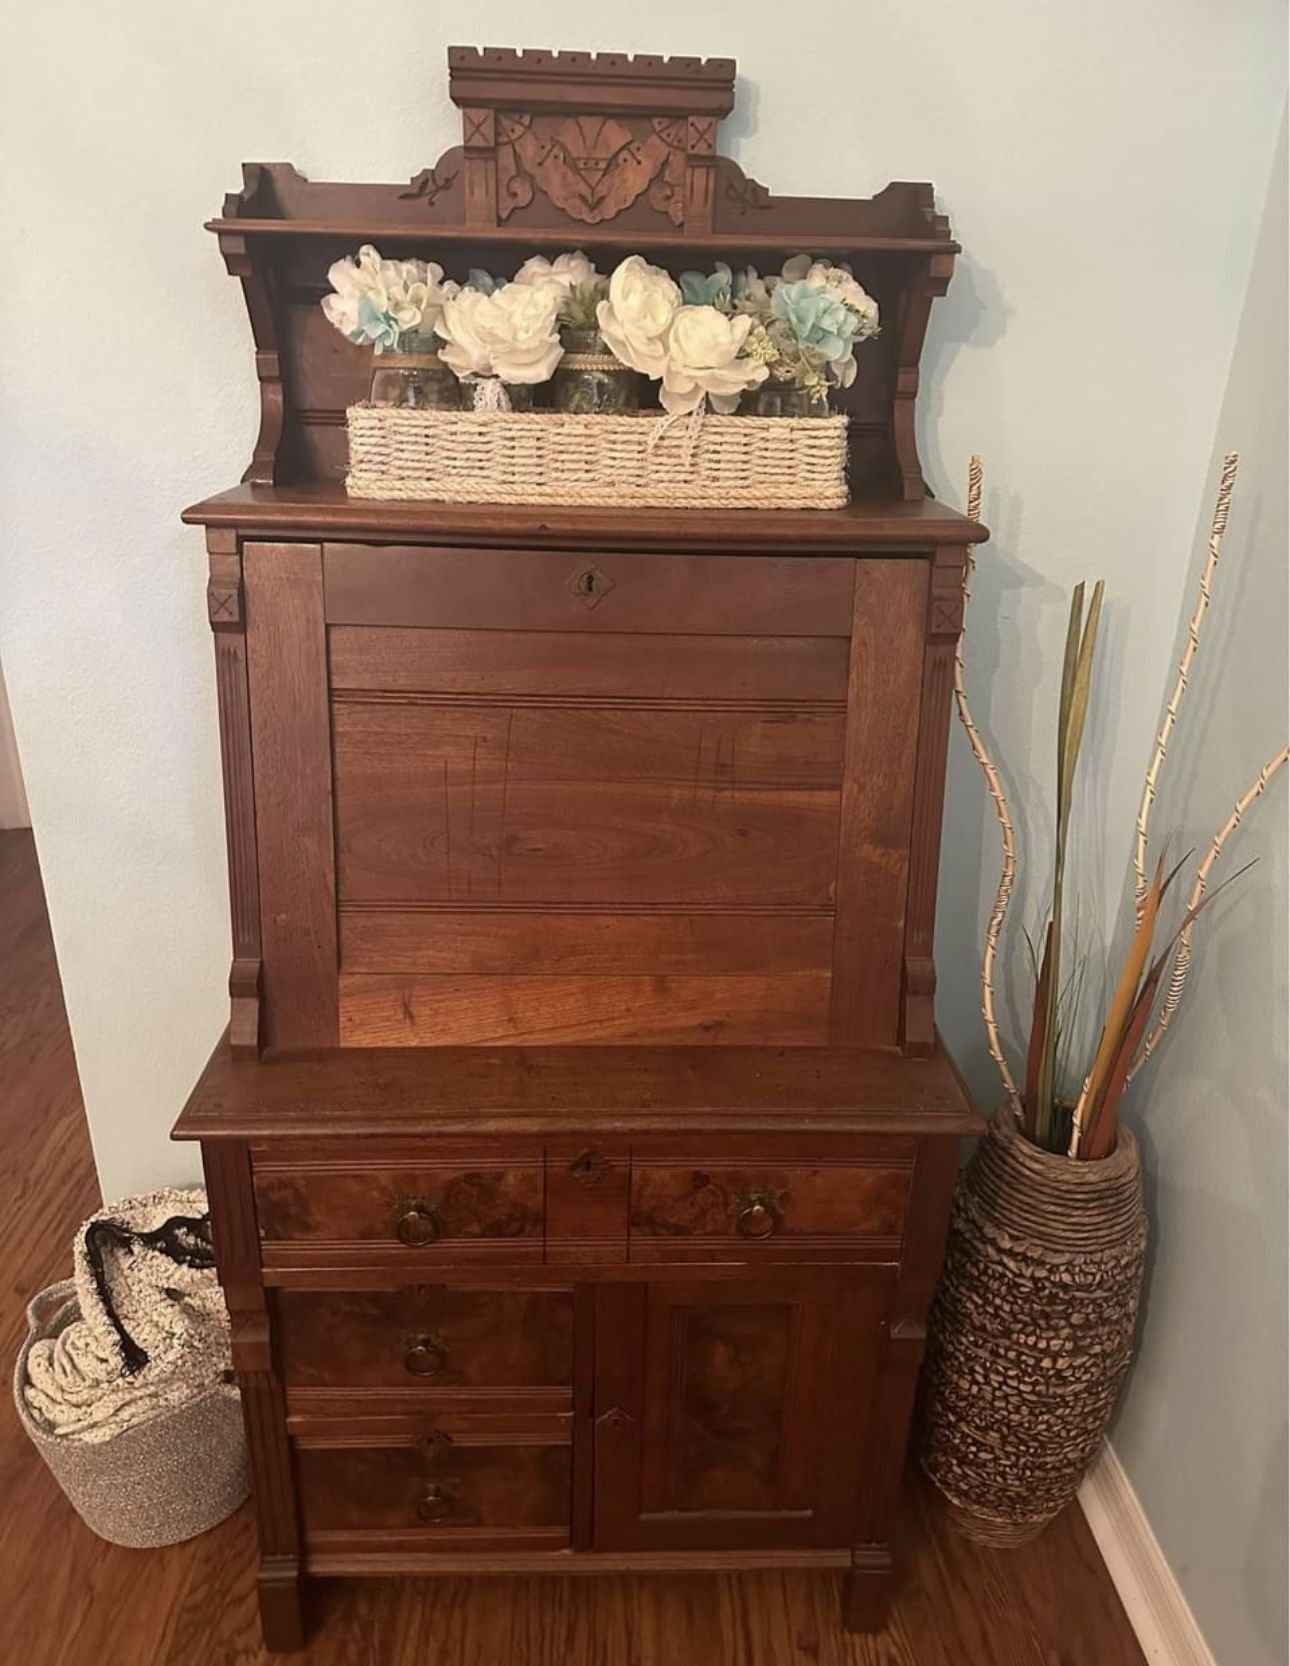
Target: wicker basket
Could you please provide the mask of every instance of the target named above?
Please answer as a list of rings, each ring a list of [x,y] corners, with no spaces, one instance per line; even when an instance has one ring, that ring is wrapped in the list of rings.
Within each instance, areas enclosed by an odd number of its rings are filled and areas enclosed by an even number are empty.
[[[55,1336],[80,1317],[74,1282],[66,1281],[43,1290],[28,1307],[28,1334],[17,1359],[13,1386],[14,1402],[23,1427],[58,1484],[84,1522],[103,1540],[133,1548],[152,1548],[188,1539],[218,1524],[239,1507],[250,1491],[241,1402],[235,1387],[220,1385],[180,1406],[165,1410],[96,1444],[52,1436],[33,1415],[25,1399],[28,1354],[35,1342]]]
[[[951,1519],[965,1535],[985,1544],[1016,1545],[1032,1539],[1070,1501],[1098,1451],[1131,1361],[1145,1258],[1147,1227],[1136,1142],[1122,1127],[1115,1152],[1100,1162],[1077,1162],[1045,1152],[1021,1136],[1013,1113],[998,1112],[960,1181],[952,1216],[946,1262],[931,1314],[923,1390],[922,1466],[949,1502]]]
[[[709,416],[669,419],[656,413],[579,415],[564,413],[463,412],[401,409],[360,404],[348,408],[349,494],[357,498],[560,505],[780,509],[833,509],[846,504],[847,417],[775,418]]]

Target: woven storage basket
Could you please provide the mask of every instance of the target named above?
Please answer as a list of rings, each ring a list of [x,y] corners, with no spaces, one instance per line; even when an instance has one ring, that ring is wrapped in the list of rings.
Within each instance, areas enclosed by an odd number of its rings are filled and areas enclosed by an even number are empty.
[[[348,409],[349,465],[347,492],[359,498],[560,505],[778,509],[838,508],[846,504],[847,417],[781,418],[705,416],[700,419],[668,419],[656,413],[609,415],[414,410],[358,404]]]
[[[945,1267],[931,1312],[923,1389],[922,1466],[949,1502],[951,1520],[968,1538],[996,1545],[1017,1545],[1032,1540],[1072,1497],[1099,1449],[1132,1357],[1147,1238],[1138,1152],[1132,1135],[1121,1127],[1116,1151],[1099,1162],[1079,1162],[1043,1151],[1022,1136],[1011,1110],[999,1111],[960,1180],[951,1221]]]
[[[240,1399],[234,1387],[222,1386],[177,1408],[167,1409],[95,1445],[49,1435],[34,1418],[26,1403],[27,1358],[34,1342],[55,1336],[80,1317],[73,1281],[48,1286],[28,1305],[28,1333],[15,1367],[14,1400],[24,1429],[78,1514],[100,1538],[132,1548],[151,1548],[186,1540],[215,1526],[238,1508],[250,1491]]]

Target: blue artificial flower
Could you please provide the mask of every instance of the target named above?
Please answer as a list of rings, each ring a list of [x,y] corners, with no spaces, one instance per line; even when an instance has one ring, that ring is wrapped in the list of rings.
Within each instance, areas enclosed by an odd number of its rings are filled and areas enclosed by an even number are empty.
[[[690,305],[706,305],[728,310],[731,302],[733,275],[730,267],[725,262],[718,262],[711,276],[695,271],[687,271],[680,275],[679,282],[684,302]]]
[[[469,269],[466,287],[490,295],[499,287],[498,281],[484,269],[476,268]]]
[[[829,363],[843,359],[850,353],[859,320],[829,289],[809,285],[805,279],[779,284],[772,294],[772,313],[788,323],[799,346],[817,350]]]
[[[358,304],[356,329],[351,339],[361,344],[372,343],[377,353],[396,350],[401,332],[400,326],[392,314],[377,307],[369,295],[363,295]]]

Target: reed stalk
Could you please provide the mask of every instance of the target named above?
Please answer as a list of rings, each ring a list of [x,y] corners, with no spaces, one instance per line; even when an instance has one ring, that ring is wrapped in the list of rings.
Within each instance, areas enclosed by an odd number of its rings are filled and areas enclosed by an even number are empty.
[[[1020,1115],[1022,1111],[1021,1098],[1001,1041],[995,1006],[994,969],[1000,939],[1015,878],[1016,866],[1015,832],[999,774],[973,718],[966,693],[962,633],[954,657],[954,694],[958,713],[974,758],[983,772],[998,822],[1003,850],[1002,867],[986,930],[981,969],[982,1009],[989,1053],[997,1068],[1010,1105]],[[983,473],[981,459],[974,454],[970,460],[966,513],[971,520],[979,521]],[[965,559],[963,586],[965,616],[970,597],[975,564],[969,545]]]
[[[1140,919],[1148,896],[1146,871],[1149,819],[1168,745],[1187,686],[1211,598],[1211,589],[1220,554],[1239,462],[1239,455],[1233,451],[1224,458],[1209,537],[1207,555],[1200,578],[1198,598],[1188,625],[1187,642],[1182,655],[1175,684],[1153,748],[1137,819],[1133,857],[1136,915]]]

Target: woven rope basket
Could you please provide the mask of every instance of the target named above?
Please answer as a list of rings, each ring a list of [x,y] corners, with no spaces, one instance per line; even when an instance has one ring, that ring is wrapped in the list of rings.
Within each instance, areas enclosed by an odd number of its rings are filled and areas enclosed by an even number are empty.
[[[86,1524],[102,1539],[132,1548],[153,1548],[186,1540],[218,1524],[238,1508],[250,1491],[241,1403],[235,1387],[220,1385],[182,1405],[161,1411],[96,1445],[53,1437],[30,1412],[25,1397],[28,1355],[36,1342],[55,1336],[80,1317],[74,1283],[69,1281],[46,1288],[28,1306],[28,1333],[16,1363],[12,1393],[21,1424],[66,1496]]]
[[[951,1520],[968,1538],[995,1545],[1018,1545],[1032,1539],[1071,1500],[1098,1451],[1132,1358],[1147,1239],[1138,1152],[1132,1135],[1122,1128],[1115,1152],[1099,1162],[1077,1162],[1043,1151],[1022,1136],[1011,1111],[998,1112],[958,1184],[945,1265],[930,1317],[923,1390],[922,1466],[949,1502]]]
[[[349,465],[347,492],[357,498],[560,505],[780,509],[838,508],[846,504],[847,417],[769,418],[742,416],[668,419],[657,413],[580,415],[556,412],[527,413],[414,410],[358,404],[348,409]]]

